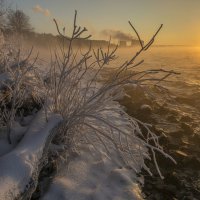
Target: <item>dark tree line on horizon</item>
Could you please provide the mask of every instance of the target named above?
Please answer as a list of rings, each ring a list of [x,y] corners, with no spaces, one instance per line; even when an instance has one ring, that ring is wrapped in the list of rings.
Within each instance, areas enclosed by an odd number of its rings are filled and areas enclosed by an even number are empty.
[[[19,9],[13,9],[8,5],[8,1],[4,0],[0,0],[0,32],[3,32],[3,34],[7,39],[10,36],[14,35],[18,35],[23,36],[23,40],[24,39],[30,43],[37,44],[41,46],[45,46],[49,45],[50,41],[53,44],[62,43],[63,39],[60,35],[54,35],[51,33],[40,33],[34,32],[34,28],[32,26],[30,22],[30,18],[23,10]],[[74,41],[75,45],[75,46],[84,47],[89,47],[91,44],[96,47],[107,47],[108,43],[108,41],[104,40],[95,40],[91,39],[87,40],[83,40],[80,38],[76,38],[78,39]],[[113,44],[111,44],[111,46],[116,46]],[[65,42],[68,43],[68,41]],[[139,45],[139,40],[138,43]]]
[[[10,7],[6,5],[6,1],[4,0],[0,0],[0,30],[6,33],[13,33],[22,35],[27,34],[33,32],[33,28],[30,23],[30,19],[28,15],[25,14],[23,10],[17,9],[14,10],[10,8]]]
[[[25,41],[35,46],[36,44],[40,46],[48,46],[50,42],[52,45],[60,44],[63,42],[63,38],[59,35],[54,35],[50,33],[40,33],[34,32],[34,30],[30,22],[30,17],[26,14],[25,14],[23,10],[19,9],[11,9],[11,6],[6,5],[7,1],[5,0],[0,0],[0,32],[3,32],[4,36],[8,38],[13,35],[18,35],[23,36],[24,41]],[[108,41],[100,40],[84,40],[80,39],[74,41],[74,45],[76,46],[83,47],[88,47],[92,44],[94,46],[99,46],[104,47],[108,45]],[[67,45],[68,41],[66,41]]]

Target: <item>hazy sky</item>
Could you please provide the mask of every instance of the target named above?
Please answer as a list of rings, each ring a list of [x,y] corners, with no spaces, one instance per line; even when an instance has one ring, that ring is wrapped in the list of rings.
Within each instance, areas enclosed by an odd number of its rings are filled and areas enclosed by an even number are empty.
[[[141,34],[143,39],[146,40],[150,37],[161,23],[165,24],[157,40],[156,44],[167,44],[200,45],[200,0],[13,0],[12,6],[24,10],[30,17],[33,25],[36,31],[56,34],[56,28],[52,21],[53,18],[56,18],[62,26],[66,26],[66,30],[70,31],[73,20],[74,12],[75,8],[78,12],[78,21],[82,26],[86,26],[91,34],[92,33],[94,39],[104,39],[109,37],[102,33],[106,33],[119,31],[129,34],[134,34],[127,22],[130,19],[137,29]]]

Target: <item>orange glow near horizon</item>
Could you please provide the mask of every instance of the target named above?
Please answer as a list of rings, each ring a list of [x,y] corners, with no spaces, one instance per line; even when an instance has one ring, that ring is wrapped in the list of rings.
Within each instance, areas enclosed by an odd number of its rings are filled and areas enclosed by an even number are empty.
[[[183,0],[153,0],[149,1],[145,0],[123,0],[125,1],[118,0],[112,1],[114,0],[84,0],[86,1],[78,0],[56,0],[41,0],[37,2],[29,0],[26,1],[22,0],[17,0],[17,6],[25,11],[30,17],[31,22],[36,31],[42,33],[48,33],[57,34],[56,29],[52,19],[55,18],[59,21],[60,26],[66,26],[69,33],[70,32],[74,14],[74,10],[78,10],[78,23],[83,26],[86,26],[91,34],[93,35],[93,39],[109,39],[109,36],[103,33],[107,32],[120,31],[125,34],[135,36],[128,24],[128,20],[131,20],[144,40],[147,41],[152,35],[160,24],[164,24],[163,30],[160,33],[155,42],[156,45],[187,45],[200,46],[200,1],[198,0],[189,1]]]

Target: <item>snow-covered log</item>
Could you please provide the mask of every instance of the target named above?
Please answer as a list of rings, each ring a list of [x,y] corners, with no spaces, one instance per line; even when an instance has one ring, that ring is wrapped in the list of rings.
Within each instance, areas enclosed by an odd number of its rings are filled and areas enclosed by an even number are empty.
[[[56,128],[62,120],[61,115],[53,114],[49,114],[47,123],[45,113],[42,109],[36,116],[33,120],[24,137],[14,150],[4,156],[0,157],[0,199],[2,200],[25,199],[29,199],[31,196],[37,185],[37,181],[39,173],[41,169],[44,165],[46,161],[46,155],[51,142],[56,132]]]

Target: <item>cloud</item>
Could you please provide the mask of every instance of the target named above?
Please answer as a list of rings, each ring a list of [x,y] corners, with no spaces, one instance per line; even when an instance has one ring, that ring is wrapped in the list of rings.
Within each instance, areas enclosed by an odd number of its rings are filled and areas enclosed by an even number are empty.
[[[127,41],[132,39],[134,38],[130,35],[132,34],[128,34],[118,30],[114,30],[106,29],[102,31],[101,30],[101,35],[106,36],[106,37],[110,36],[114,39],[120,40],[124,40]]]
[[[44,15],[46,16],[50,16],[51,14],[49,10],[47,9],[44,10]]]
[[[44,15],[45,16],[49,17],[51,15],[51,11],[50,13],[49,9],[43,8],[39,5],[38,4],[36,5],[31,9],[36,13],[40,13]]]
[[[39,5],[37,5],[33,7],[33,11],[37,13],[39,13],[43,12],[43,10],[41,6]]]

